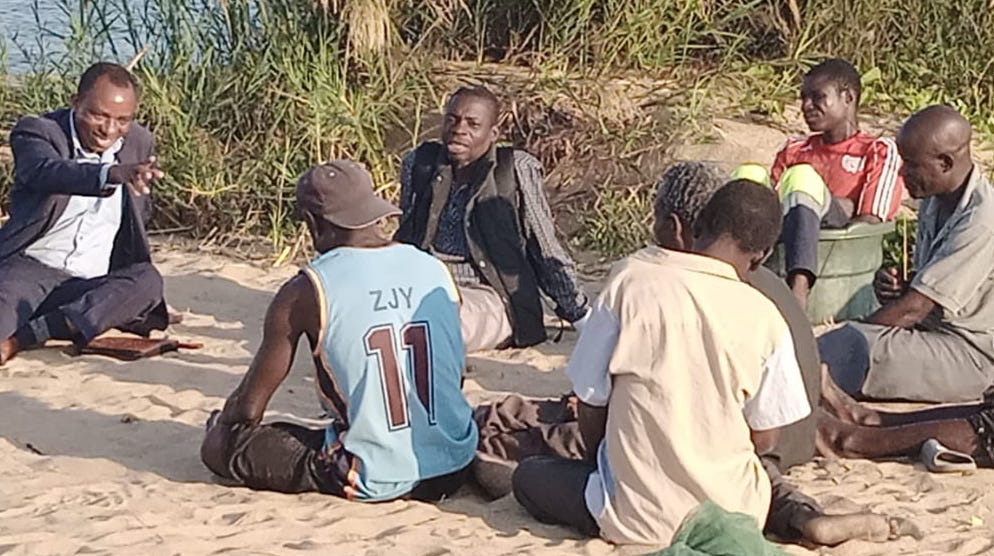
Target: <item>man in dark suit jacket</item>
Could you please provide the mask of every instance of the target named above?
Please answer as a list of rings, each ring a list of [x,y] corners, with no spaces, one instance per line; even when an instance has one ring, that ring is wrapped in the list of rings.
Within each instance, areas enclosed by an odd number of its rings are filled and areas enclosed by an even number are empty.
[[[151,213],[150,184],[164,175],[156,166],[153,139],[148,130],[132,121],[138,104],[138,83],[128,70],[115,64],[99,63],[90,67],[82,76],[70,107],[38,117],[23,117],[11,132],[10,140],[15,164],[15,177],[10,196],[10,219],[0,230],[0,365],[20,350],[43,344],[49,338],[72,340],[78,349],[111,327],[144,335],[168,325],[161,277],[151,263],[145,225]]]

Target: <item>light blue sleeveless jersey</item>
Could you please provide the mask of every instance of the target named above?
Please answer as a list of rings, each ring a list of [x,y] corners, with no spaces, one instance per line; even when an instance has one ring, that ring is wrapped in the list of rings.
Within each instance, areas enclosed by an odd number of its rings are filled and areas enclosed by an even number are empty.
[[[408,493],[418,481],[454,472],[468,465],[475,456],[478,434],[471,410],[460,389],[465,357],[458,311],[458,294],[447,270],[441,262],[414,247],[400,244],[376,249],[336,248],[314,259],[306,270],[316,288],[321,306],[322,334],[317,355],[324,360],[316,378],[324,407],[342,418],[338,433],[333,425],[326,430],[326,450],[339,443],[359,461],[350,477],[357,499],[384,500]]]

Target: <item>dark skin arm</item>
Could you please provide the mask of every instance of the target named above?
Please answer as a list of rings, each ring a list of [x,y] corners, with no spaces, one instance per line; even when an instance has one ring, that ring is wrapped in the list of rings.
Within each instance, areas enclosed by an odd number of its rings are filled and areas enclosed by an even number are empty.
[[[854,222],[860,222],[872,224],[877,224],[882,222],[880,218],[876,216],[868,214],[865,214],[854,217],[852,220]]]
[[[761,456],[770,452],[776,447],[779,438],[780,428],[775,428],[761,431],[751,430],[750,435],[754,447],[757,454]]]
[[[866,318],[865,322],[875,324],[905,328],[911,328],[925,319],[936,306],[934,302],[924,295],[913,289],[909,289],[902,296],[882,307]]]
[[[580,434],[586,449],[585,459],[589,461],[596,461],[597,448],[604,437],[608,412],[608,406],[598,407],[589,405],[580,401],[577,418]],[[780,428],[759,431],[752,430],[750,434],[752,442],[758,455],[762,455],[770,452],[776,447],[780,433]]]
[[[909,276],[907,282],[901,278],[897,269],[891,267],[880,269],[875,276],[873,286],[878,300],[884,306],[867,318],[866,322],[891,326],[899,326],[905,328],[909,328],[922,321],[936,306],[932,300],[915,290],[909,288],[908,285],[913,276]]]
[[[876,224],[881,222],[880,218],[871,214],[856,214],[856,206],[850,199],[843,197],[834,197],[836,203],[843,207],[850,219],[854,223],[865,223]]]
[[[298,275],[285,284],[276,295],[268,308],[265,320],[263,339],[249,368],[239,385],[226,401],[222,413],[214,426],[209,429],[201,447],[201,457],[206,466],[217,474],[230,478],[228,467],[231,452],[230,435],[233,425],[240,424],[256,425],[260,422],[271,397],[291,369],[297,344],[302,334],[307,334],[312,347],[316,344],[320,322],[316,294],[310,280],[304,275]]]
[[[10,141],[15,160],[15,175],[21,183],[28,184],[33,190],[53,194],[93,196],[107,196],[113,191],[100,185],[101,165],[80,163],[62,157],[36,122],[37,118],[26,118],[11,131]],[[123,183],[130,187],[135,195],[148,195],[153,182],[164,175],[157,165],[154,154],[140,163],[111,166],[108,170],[107,184]]]
[[[608,406],[600,407],[589,405],[581,401],[578,407],[578,413],[577,418],[580,434],[586,450],[585,459],[589,461],[596,461],[596,457],[597,449],[605,434],[608,411]]]

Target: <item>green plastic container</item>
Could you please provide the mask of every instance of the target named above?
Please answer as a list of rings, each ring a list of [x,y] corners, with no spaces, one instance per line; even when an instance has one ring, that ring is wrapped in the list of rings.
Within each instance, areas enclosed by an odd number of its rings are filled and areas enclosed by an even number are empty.
[[[820,232],[817,261],[818,278],[809,295],[807,313],[812,323],[822,323],[832,318],[836,321],[858,319],[866,316],[879,308],[872,287],[873,276],[883,263],[883,237],[895,229],[893,221],[877,224],[855,223],[843,229],[827,229]],[[785,277],[783,244],[779,243],[765,265]]]

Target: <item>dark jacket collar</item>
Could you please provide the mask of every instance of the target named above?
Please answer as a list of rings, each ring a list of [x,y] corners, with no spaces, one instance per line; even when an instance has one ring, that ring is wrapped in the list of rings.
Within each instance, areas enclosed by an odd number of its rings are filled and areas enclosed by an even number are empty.
[[[470,163],[468,170],[470,178],[469,182],[475,194],[488,181],[488,177],[492,177],[492,172],[496,165],[497,144],[495,142],[481,157]],[[446,149],[444,143],[442,143],[436,168],[440,171],[444,166],[448,171],[449,179],[455,180],[455,169],[449,157]]]
[[[66,137],[71,148],[73,147],[70,120],[72,111],[71,108],[67,107],[53,111],[45,115],[45,117],[54,120],[59,125]]]

